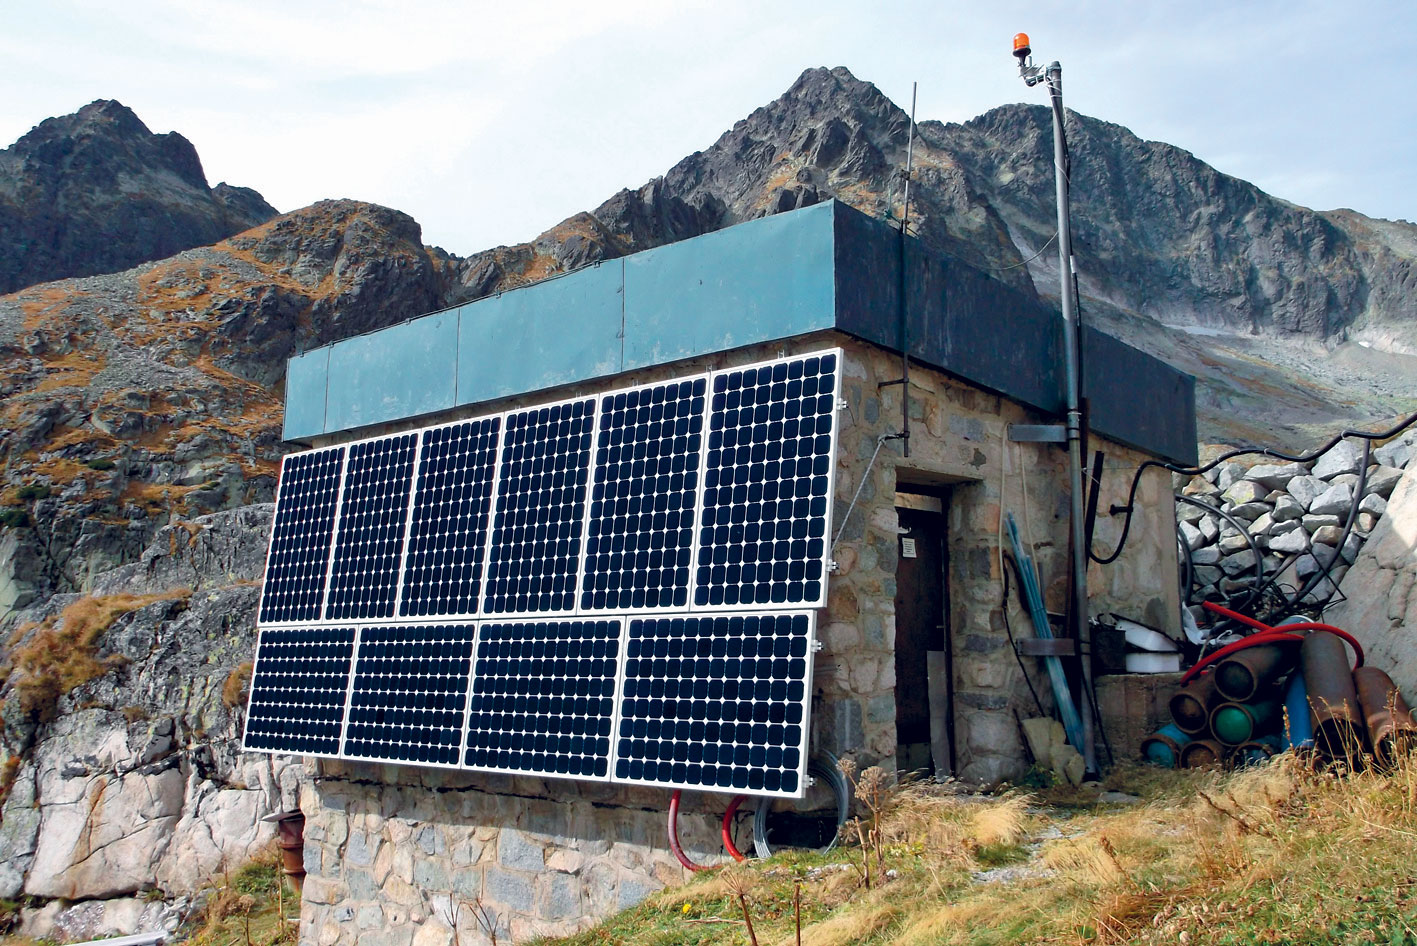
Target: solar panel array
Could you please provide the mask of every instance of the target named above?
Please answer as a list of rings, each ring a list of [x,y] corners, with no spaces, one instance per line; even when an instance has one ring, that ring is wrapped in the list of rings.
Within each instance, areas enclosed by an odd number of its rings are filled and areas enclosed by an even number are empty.
[[[840,363],[836,350],[646,385],[287,456],[284,461],[260,611],[261,628],[245,741],[246,749],[537,775],[792,796],[803,793],[816,607],[825,605]]]

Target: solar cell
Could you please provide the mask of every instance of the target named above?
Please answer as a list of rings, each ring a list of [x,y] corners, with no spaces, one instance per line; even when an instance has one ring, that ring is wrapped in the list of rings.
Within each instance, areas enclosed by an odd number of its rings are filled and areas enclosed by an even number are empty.
[[[602,780],[608,776],[612,724],[623,621],[617,619],[486,622],[480,626],[472,677],[464,764],[467,768]]]
[[[338,755],[355,634],[354,628],[303,627],[260,630],[243,740],[245,749],[301,754]]]
[[[709,433],[696,573],[694,606],[703,608],[824,605],[828,518],[832,489],[839,352],[833,351],[713,374]]]
[[[325,613],[326,620],[392,618],[408,512],[409,493],[417,443],[417,436],[411,433],[352,444],[349,449]]]
[[[576,580],[579,571],[594,417],[594,400],[584,399],[509,414],[505,416],[493,534],[488,560],[483,614],[548,613],[570,611],[576,606]]]
[[[400,607],[401,615],[474,615],[477,611],[482,581],[501,417],[491,417],[423,431],[419,457],[417,485],[410,527]]]
[[[601,399],[580,611],[686,608],[691,571],[694,516],[700,473],[706,378],[697,378],[607,394]]]
[[[443,624],[432,626],[371,626],[360,629],[343,748],[345,757],[416,764],[458,766],[461,747],[475,626],[471,624]]]
[[[800,797],[804,790],[809,690],[814,622],[811,614],[801,612],[632,618],[630,622],[617,734],[614,781],[644,784]]]
[[[264,623],[275,623],[319,620],[327,575],[330,545],[345,452],[342,447],[285,456],[282,463],[276,511],[273,522],[258,620]]]

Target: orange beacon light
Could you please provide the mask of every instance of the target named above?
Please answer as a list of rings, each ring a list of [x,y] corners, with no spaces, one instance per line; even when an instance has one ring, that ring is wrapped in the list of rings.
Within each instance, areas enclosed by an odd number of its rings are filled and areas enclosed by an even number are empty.
[[[1031,54],[1031,46],[1028,34],[1020,32],[1013,36],[1013,55],[1021,61]]]

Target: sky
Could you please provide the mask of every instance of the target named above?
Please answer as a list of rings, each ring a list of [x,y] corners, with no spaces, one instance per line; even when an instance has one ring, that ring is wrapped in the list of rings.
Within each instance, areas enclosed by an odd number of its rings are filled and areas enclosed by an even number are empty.
[[[964,121],[1005,102],[1046,102],[1046,92],[1022,85],[1010,53],[1013,33],[1029,32],[1037,61],[1061,60],[1067,107],[1179,146],[1283,199],[1320,210],[1347,206],[1373,216],[1417,220],[1417,94],[1404,67],[1417,37],[1417,5],[1409,2],[1047,2],[882,2],[705,0],[494,3],[451,0],[127,0],[50,0],[0,4],[0,143],[12,142],[46,117],[73,112],[94,98],[118,99],[156,132],[178,131],[195,143],[210,181],[252,186],[282,212],[335,196],[372,201],[404,211],[422,223],[425,241],[461,255],[532,238],[575,212],[594,208],[623,187],[638,188],[784,92],[806,67],[844,65],[906,108],[918,81],[918,120]]]

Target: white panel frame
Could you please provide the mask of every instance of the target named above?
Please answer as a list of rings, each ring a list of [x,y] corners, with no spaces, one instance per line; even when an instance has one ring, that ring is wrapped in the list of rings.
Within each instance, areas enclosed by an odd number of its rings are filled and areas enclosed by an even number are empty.
[[[497,421],[496,443],[493,451],[491,476],[489,480],[488,516],[486,533],[483,537],[481,551],[482,573],[473,610],[439,615],[402,615],[403,592],[407,577],[408,552],[418,487],[421,483],[420,471],[415,467],[413,488],[410,493],[408,513],[404,537],[404,557],[400,566],[398,596],[395,610],[398,623],[434,620],[457,622],[474,619],[482,616],[482,605],[485,593],[487,569],[495,523],[497,497],[501,481],[500,472],[507,412],[498,412],[417,429],[419,448],[418,461],[421,461],[423,438],[434,431],[463,425]]]
[[[598,410],[596,433],[598,442],[601,418],[600,403],[607,398],[703,379],[705,386],[704,403],[701,415],[702,425],[697,480],[689,510],[691,519],[690,536],[690,556],[685,605],[679,606],[608,608],[584,608],[580,602],[588,567],[587,552],[584,541],[581,553],[576,606],[578,614],[587,616],[602,615],[623,615],[670,614],[685,613],[691,609],[694,596],[699,535],[703,504],[703,483],[708,447],[709,427],[712,398],[712,378],[710,373],[700,372],[693,374],[603,392],[596,396]],[[592,457],[592,477],[588,485],[583,536],[588,539],[591,520],[591,508],[595,482],[594,476],[599,468]],[[598,450],[597,444],[593,442],[592,451]]]
[[[487,546],[484,556],[484,578],[479,603],[479,616],[488,620],[519,619],[527,620],[543,617],[564,617],[578,615],[580,580],[584,567],[586,529],[590,496],[594,480],[595,446],[599,431],[599,394],[586,394],[580,396],[531,405],[503,413],[492,506],[490,513]],[[575,404],[588,400],[591,404],[591,439],[587,459],[587,481],[585,498],[581,512],[581,539],[576,565],[576,575],[570,608],[545,611],[492,611],[487,608],[489,596],[486,577],[495,541],[500,514],[497,503],[502,494],[502,482],[501,469],[508,450],[509,418],[521,414]]]
[[[839,447],[840,404],[844,372],[843,351],[840,347],[813,351],[709,372],[702,475],[697,500],[696,521],[701,525],[695,536],[694,576],[687,610],[694,614],[743,613],[811,609],[825,607],[828,599],[832,559],[831,541],[835,500],[837,455]],[[715,376],[760,369],[830,355],[837,357],[829,438],[826,504],[824,526],[821,592],[816,599],[780,603],[743,603],[731,605],[695,604],[695,592],[697,588],[697,559],[700,547],[700,534],[704,515],[709,432],[711,428],[713,384]]]
[[[278,485],[275,508],[268,533],[267,550],[262,572],[262,582],[260,599],[257,606],[257,616],[258,626],[315,626],[325,623],[322,617],[327,597],[331,566],[339,517],[339,508],[343,497],[344,479],[348,457],[348,444],[340,444],[292,453],[282,456],[279,483],[284,484],[287,461],[301,457],[336,450],[341,451],[339,469],[329,543],[325,555],[325,574],[316,618],[309,619],[262,622],[260,616],[266,597],[265,579],[268,572],[275,529],[280,508],[280,486]]]
[[[468,694],[465,706],[462,741],[459,756],[460,766],[464,771],[507,775],[551,778],[563,780],[605,783],[613,781],[615,751],[623,682],[629,618],[618,614],[572,615],[567,614],[547,617],[537,616],[532,617],[488,618],[478,622],[469,674]],[[611,701],[611,728],[608,742],[606,776],[600,777],[487,766],[474,766],[465,764],[467,740],[471,730],[471,704],[476,682],[476,662],[484,627],[491,625],[516,624],[550,624],[571,622],[618,622],[619,628],[615,675],[613,679]]]
[[[349,678],[338,754],[333,757],[347,762],[411,766],[452,770],[460,770],[467,734],[468,712],[472,690],[472,672],[475,665],[477,644],[480,631],[480,622],[465,620],[406,620],[395,624],[385,623],[366,623],[355,626],[356,632],[355,645]],[[369,628],[385,629],[403,627],[446,626],[469,626],[474,628],[464,697],[455,763],[421,762],[349,754],[346,748],[354,688],[364,629]]]

